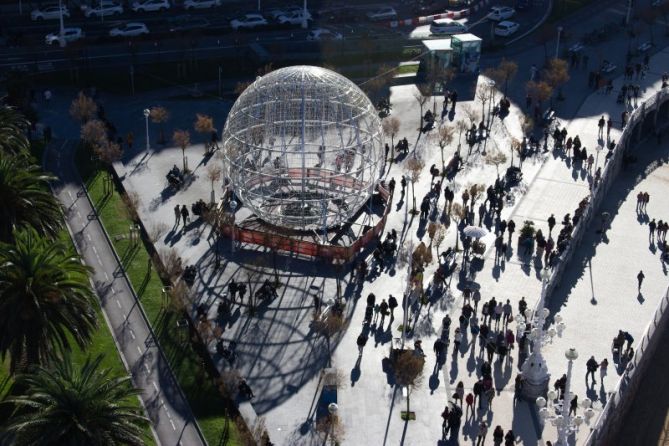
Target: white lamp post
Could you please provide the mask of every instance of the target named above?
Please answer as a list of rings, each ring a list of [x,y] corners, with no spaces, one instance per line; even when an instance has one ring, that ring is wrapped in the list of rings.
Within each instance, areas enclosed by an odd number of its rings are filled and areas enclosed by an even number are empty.
[[[238,204],[233,198],[230,202],[229,204],[231,211],[231,250],[233,254],[235,251],[235,212],[237,208]]]
[[[492,121],[492,117],[491,113],[492,107],[492,103],[494,100],[494,88],[496,84],[497,83],[493,80],[488,80],[487,83],[490,95],[489,102],[488,113],[488,117],[489,121]]]
[[[149,121],[150,111],[148,108],[143,110],[143,112],[145,119],[146,139],[146,149],[147,153],[148,153],[150,149],[149,130]]]
[[[561,34],[563,30],[563,27],[559,26],[557,28],[557,40],[555,57],[556,59],[559,58],[559,54],[560,40]]]
[[[545,338],[544,327],[547,317],[550,313],[548,309],[544,308],[545,302],[546,290],[550,276],[549,269],[544,269],[541,274],[542,282],[541,296],[534,313],[529,309],[526,310],[525,319],[531,322],[532,330],[529,336],[532,341],[532,351],[523,364],[521,369],[525,383],[522,389],[523,395],[531,399],[535,399],[546,392],[550,376],[548,372],[545,360],[542,354],[542,344]],[[518,324],[524,322],[523,318],[521,317]],[[554,334],[551,330],[549,334]]]
[[[565,356],[568,360],[567,380],[565,386],[563,398],[559,401],[555,402],[558,395],[556,391],[552,390],[547,393],[547,399],[540,396],[536,399],[536,403],[539,408],[539,414],[542,420],[548,420],[557,428],[558,434],[558,440],[555,446],[568,446],[568,437],[570,433],[577,432],[579,427],[584,421],[589,422],[594,415],[594,411],[591,407],[592,403],[590,399],[586,398],[581,401],[581,406],[584,410],[584,415],[578,415],[572,418],[569,411],[571,401],[574,397],[570,392],[570,388],[572,373],[573,361],[578,358],[578,353],[574,348],[570,348],[565,352]]]
[[[598,158],[600,153],[603,149],[603,146],[601,145],[597,145],[596,148],[596,157],[594,169],[595,173],[597,170],[598,162]]]
[[[303,12],[302,23],[301,25],[303,29],[307,29],[308,27],[308,23],[307,16],[308,12],[307,7],[307,0],[304,0],[303,3]]]

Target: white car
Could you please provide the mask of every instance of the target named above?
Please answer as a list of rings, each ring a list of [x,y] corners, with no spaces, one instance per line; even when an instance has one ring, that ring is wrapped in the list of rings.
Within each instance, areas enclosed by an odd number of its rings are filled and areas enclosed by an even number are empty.
[[[110,37],[133,37],[150,34],[147,27],[144,23],[134,22],[130,22],[111,29],[109,33]]]
[[[100,17],[107,16],[118,15],[122,14],[124,10],[121,5],[108,0],[104,0],[91,6],[87,5],[82,5],[82,10],[86,18],[95,17]]]
[[[518,30],[520,25],[518,23],[509,21],[502,21],[495,26],[494,31],[495,35],[500,36],[509,36],[513,34]]]
[[[496,21],[502,21],[510,18],[515,15],[515,11],[512,7],[502,6],[495,6],[491,8],[489,13],[487,17],[491,20]]]
[[[432,22],[430,26],[430,32],[433,34],[445,35],[449,35],[465,33],[468,31],[468,27],[462,23],[451,19],[446,18],[444,19],[437,19]]]
[[[170,9],[170,4],[168,0],[146,0],[144,1],[135,1],[131,7],[134,12],[142,12],[165,11]]]
[[[186,10],[199,9],[206,9],[214,7],[217,7],[221,5],[221,0],[185,0],[183,5]]]
[[[397,19],[397,14],[393,7],[382,7],[372,11],[367,12],[366,16],[369,20],[374,21],[389,20],[393,20]]]
[[[67,27],[63,29],[63,34],[62,39],[64,43],[73,42],[82,39],[84,36],[82,29],[78,27]],[[50,45],[59,44],[61,40],[60,32],[55,32],[47,35],[45,39],[46,44]]]
[[[63,18],[69,18],[70,14],[68,8],[63,4],[61,8],[57,5],[48,5],[41,8],[36,9],[31,12],[31,20],[35,21],[42,20],[50,20],[59,19],[62,11]]]
[[[329,29],[323,28],[317,28],[311,30],[307,35],[307,40],[312,41],[342,40],[343,36],[342,34]]]
[[[304,20],[304,14],[302,9],[286,15],[282,15],[277,18],[278,23],[282,25],[301,25]],[[312,19],[311,15],[307,10],[306,17],[307,23]]]
[[[234,30],[238,30],[241,28],[252,29],[259,26],[263,26],[268,25],[267,20],[260,14],[256,14],[250,13],[251,14],[246,14],[237,19],[232,20],[230,23],[231,28]]]

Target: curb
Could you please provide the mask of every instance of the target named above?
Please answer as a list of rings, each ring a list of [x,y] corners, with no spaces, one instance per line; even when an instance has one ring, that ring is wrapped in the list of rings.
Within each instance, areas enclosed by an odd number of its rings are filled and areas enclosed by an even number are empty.
[[[552,11],[553,7],[553,0],[549,0],[548,7],[543,17],[531,28],[527,31],[521,35],[505,43],[505,46],[508,46],[532,33],[546,22]]]

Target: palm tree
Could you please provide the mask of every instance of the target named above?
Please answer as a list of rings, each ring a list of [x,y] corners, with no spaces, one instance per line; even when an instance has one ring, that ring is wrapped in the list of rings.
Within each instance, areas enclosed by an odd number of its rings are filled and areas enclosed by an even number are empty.
[[[88,278],[89,268],[81,263],[79,256],[68,253],[66,245],[62,242],[41,237],[32,229],[14,231],[15,244],[0,243],[0,358],[10,355],[10,374],[21,368],[36,364],[44,364],[57,352],[70,351],[72,341],[82,348],[89,344],[93,333],[97,327],[97,317],[93,306],[94,296]]]
[[[20,387],[25,389],[20,396],[7,399],[16,409],[5,425],[17,446],[48,445],[144,445],[142,426],[147,420],[131,402],[131,398],[140,392],[130,384],[130,376],[117,377],[112,375],[110,369],[100,369],[103,354],[93,359],[88,357],[80,369],[74,367],[67,354],[64,360],[55,361],[51,368],[38,367],[34,373],[19,375],[17,381]]]
[[[10,241],[15,227],[33,227],[39,234],[54,236],[60,228],[62,223],[62,214],[59,204],[48,188],[48,182],[55,178],[42,172],[39,166],[30,163],[27,157],[21,156],[9,156],[0,151],[0,215],[0,241]]]
[[[14,108],[3,104],[0,108],[0,151],[9,154],[27,153],[30,147],[26,132],[29,126],[28,121],[17,111]]]

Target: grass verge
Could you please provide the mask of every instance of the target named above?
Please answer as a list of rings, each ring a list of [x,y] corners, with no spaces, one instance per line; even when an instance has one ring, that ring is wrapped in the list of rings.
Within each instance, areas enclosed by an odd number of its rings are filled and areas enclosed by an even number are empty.
[[[185,395],[209,445],[235,445],[240,444],[238,431],[235,423],[231,421],[226,411],[227,404],[220,394],[216,386],[208,376],[206,366],[193,347],[188,334],[177,327],[178,314],[167,310],[163,304],[162,291],[163,284],[152,263],[148,252],[142,244],[133,246],[128,239],[114,237],[127,233],[132,221],[127,215],[121,196],[115,188],[108,194],[104,189],[105,173],[97,169],[82,149],[77,152],[77,165],[101,220],[106,229],[155,332],[159,342]]]

